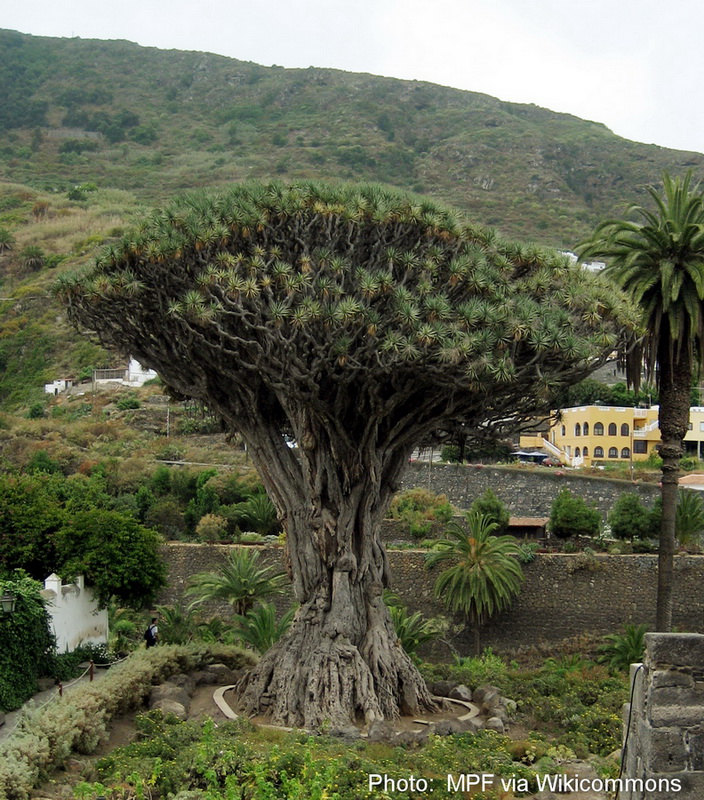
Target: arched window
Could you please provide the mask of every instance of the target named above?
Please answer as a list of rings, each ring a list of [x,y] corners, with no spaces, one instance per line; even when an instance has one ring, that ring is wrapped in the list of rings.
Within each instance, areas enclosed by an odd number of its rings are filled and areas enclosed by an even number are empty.
[[[617,435],[617,427],[616,423],[610,423],[608,427],[608,434],[609,436],[613,436]]]
[[[566,435],[566,427],[567,426],[563,425],[561,427],[561,435],[564,436]]]
[[[593,435],[598,436],[603,436],[604,434],[604,428],[602,423],[597,421],[594,425]]]
[[[589,433],[589,424],[590,423],[587,422],[583,423],[583,435],[588,437]]]
[[[583,447],[582,455],[585,457],[586,457],[589,455],[588,451],[588,447],[584,446],[586,447]]]
[[[611,458],[618,458],[618,449],[615,447],[610,447],[608,453],[608,457]]]
[[[594,448],[594,458],[603,458],[604,456],[604,451],[602,447],[598,446]]]
[[[575,450],[575,457],[579,458],[580,456],[581,458],[581,452],[579,447],[578,446]]]
[[[621,451],[621,457],[622,459],[626,459],[630,458],[630,448],[626,447],[623,447]]]
[[[621,436],[626,436],[627,438],[630,434],[630,428],[628,424],[624,422],[621,426]]]
[[[574,427],[574,435],[576,436],[580,436],[581,434],[581,428],[580,423],[576,423]]]

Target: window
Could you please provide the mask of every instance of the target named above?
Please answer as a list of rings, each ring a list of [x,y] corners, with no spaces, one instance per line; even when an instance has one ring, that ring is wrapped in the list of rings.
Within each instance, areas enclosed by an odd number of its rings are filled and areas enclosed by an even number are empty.
[[[584,447],[582,453],[583,456],[586,457],[588,456],[588,447]]]
[[[604,456],[604,451],[602,447],[598,446],[594,448],[594,458],[603,458]]]
[[[589,423],[587,422],[586,421],[583,425],[583,434],[584,436],[588,436],[589,434]]]
[[[574,435],[577,437],[581,435],[581,427],[579,423],[576,423],[574,427]]]
[[[628,424],[624,422],[621,426],[621,436],[626,436],[627,438],[630,434],[630,428]]]
[[[618,458],[618,449],[615,447],[610,447],[608,453],[608,457],[611,458]]]
[[[595,436],[603,436],[604,434],[604,428],[602,423],[598,422],[594,424],[594,430],[593,432]]]
[[[616,436],[617,434],[617,427],[616,423],[610,423],[608,427],[608,435],[611,436]]]
[[[563,425],[561,427],[561,435],[564,436],[566,435],[566,427],[567,426]]]
[[[639,454],[647,454],[648,450],[647,449],[647,441],[642,441],[636,440],[633,444],[633,449],[634,453]]]
[[[575,450],[575,457],[579,458],[580,456],[581,458],[581,452],[579,447],[578,446]]]
[[[623,447],[621,451],[621,458],[624,459],[629,459],[630,457],[630,448],[626,447]]]

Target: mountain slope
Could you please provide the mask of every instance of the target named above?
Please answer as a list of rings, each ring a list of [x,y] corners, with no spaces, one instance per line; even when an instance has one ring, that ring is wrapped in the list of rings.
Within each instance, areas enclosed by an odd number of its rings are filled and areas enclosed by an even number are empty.
[[[57,272],[91,261],[100,245],[120,235],[142,209],[186,189],[254,178],[321,178],[383,182],[449,203],[511,238],[532,239],[561,248],[571,248],[604,217],[623,212],[624,205],[642,199],[645,184],[657,182],[663,169],[676,174],[690,168],[704,176],[704,156],[635,143],[617,137],[602,125],[533,106],[505,103],[486,95],[421,83],[332,70],[268,68],[211,54],[144,48],[128,42],[34,37],[0,29],[0,229],[12,238],[11,247],[0,254],[0,406],[15,407],[41,398],[41,384],[58,376],[74,376],[110,364],[111,356],[71,331],[49,292]],[[44,260],[33,261],[30,248],[40,248]]]
[[[506,103],[485,95],[421,83],[329,70],[268,68],[211,54],[145,48],[127,42],[33,37],[0,31],[0,86],[8,100],[0,122],[15,141],[5,148],[0,174],[7,181],[58,186],[85,181],[134,190],[150,202],[184,188],[259,177],[322,177],[381,181],[430,195],[467,211],[480,222],[498,227],[505,235],[569,247],[603,217],[636,198],[643,184],[657,181],[662,170],[704,169],[704,156],[634,143],[615,136],[605,126],[537,107]]]

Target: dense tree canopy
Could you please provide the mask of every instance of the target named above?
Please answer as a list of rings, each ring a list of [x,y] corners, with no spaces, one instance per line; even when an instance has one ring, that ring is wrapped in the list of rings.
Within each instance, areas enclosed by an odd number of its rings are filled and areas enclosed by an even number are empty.
[[[292,628],[259,664],[245,684],[245,708],[258,711],[263,705],[280,721],[313,726],[326,719],[387,716],[431,702],[410,660],[400,651],[381,595],[389,577],[385,554],[375,532],[413,445],[428,431],[462,422],[469,428],[485,428],[549,409],[556,388],[586,375],[616,346],[619,333],[631,324],[620,294],[556,253],[506,243],[431,202],[370,187],[272,184],[239,186],[214,192],[189,195],[150,215],[118,244],[106,251],[89,274],[64,278],[58,290],[72,319],[156,370],[171,389],[206,402],[231,430],[239,430],[286,528],[290,570],[300,609]],[[296,438],[298,450],[290,449],[283,434]]]

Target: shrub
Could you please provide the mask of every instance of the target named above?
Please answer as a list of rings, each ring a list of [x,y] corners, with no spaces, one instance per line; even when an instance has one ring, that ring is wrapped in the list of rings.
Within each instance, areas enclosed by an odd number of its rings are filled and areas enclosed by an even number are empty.
[[[441,450],[441,460],[445,462],[454,463],[460,463],[460,448],[455,445],[444,445]]]
[[[601,520],[600,514],[595,508],[589,507],[584,499],[571,493],[569,489],[562,489],[552,503],[550,522],[550,530],[553,535],[562,538],[573,536],[594,536],[598,534]]]
[[[20,707],[36,690],[36,679],[49,671],[51,663],[50,654],[54,646],[54,640],[49,630],[49,617],[40,594],[43,586],[18,570],[11,579],[0,580],[0,595],[10,592],[17,598],[14,613],[6,615],[0,614],[0,707],[0,711],[8,711]]]
[[[126,396],[119,399],[116,403],[116,407],[120,410],[128,410],[140,408],[141,404],[138,398],[134,395],[131,394]]]
[[[618,539],[647,539],[651,534],[652,520],[650,511],[644,507],[637,495],[631,492],[624,492],[618,497],[608,518],[612,536]]]
[[[192,646],[162,646],[134,653],[125,661],[111,668],[108,675],[97,682],[82,685],[48,705],[26,712],[17,730],[0,745],[0,796],[19,800],[29,797],[32,788],[48,769],[63,765],[73,752],[92,753],[106,736],[107,723],[113,718],[140,706],[154,685],[177,673],[191,671],[213,662],[222,662],[235,669],[253,665],[254,661],[251,655],[239,648],[214,644]]]
[[[474,511],[486,517],[497,525],[495,535],[500,535],[506,532],[508,528],[510,516],[508,509],[504,503],[499,499],[491,489],[487,489],[480,497],[474,500],[469,511]]]
[[[201,518],[196,527],[196,534],[200,542],[214,543],[213,542],[224,540],[227,532],[227,521],[224,517],[214,514],[206,514]]]
[[[390,518],[403,521],[408,527],[411,534],[417,538],[422,538],[430,532],[432,521],[446,523],[450,521],[454,513],[454,509],[445,495],[438,495],[421,488],[413,488],[395,496],[392,501],[388,514]]]

